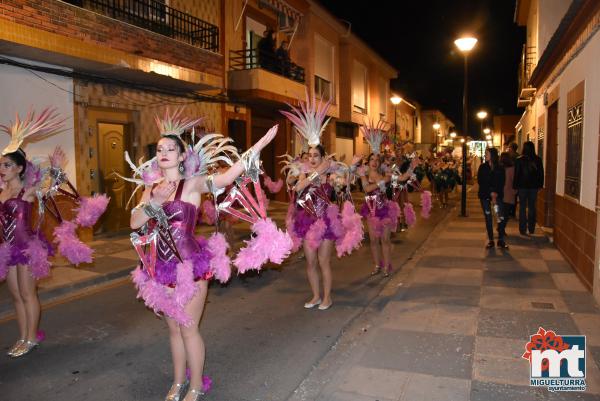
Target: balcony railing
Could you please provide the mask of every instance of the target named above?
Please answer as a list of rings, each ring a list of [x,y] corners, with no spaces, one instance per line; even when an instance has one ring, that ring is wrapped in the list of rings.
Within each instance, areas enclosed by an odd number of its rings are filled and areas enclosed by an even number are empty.
[[[157,0],[64,0],[68,3],[106,16],[174,39],[197,47],[215,52],[219,51],[219,31],[218,27],[191,15],[172,8]]]
[[[230,70],[246,70],[260,68],[285,77],[300,83],[305,83],[305,69],[292,62],[279,59],[273,54],[269,54],[259,53],[257,49],[245,49],[247,50],[230,51]]]
[[[535,47],[529,47],[524,44],[519,66],[518,77],[519,103],[528,102],[530,97],[535,93],[535,88],[532,88],[529,82],[536,65],[536,51]]]

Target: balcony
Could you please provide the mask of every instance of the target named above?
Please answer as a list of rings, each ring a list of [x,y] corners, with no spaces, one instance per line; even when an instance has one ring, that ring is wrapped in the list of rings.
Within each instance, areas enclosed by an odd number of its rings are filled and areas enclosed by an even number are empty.
[[[523,47],[521,59],[518,72],[518,87],[519,95],[517,103],[517,107],[525,107],[531,103],[537,88],[532,87],[529,82],[536,65],[536,48],[524,45]]]
[[[278,103],[294,101],[305,94],[305,69],[290,61],[282,61],[274,56],[261,54],[260,58],[256,49],[230,51],[230,67],[228,75],[228,88],[235,97],[280,102]]]
[[[153,0],[65,0],[65,2],[97,13],[159,34],[213,52],[219,52],[219,28],[207,22],[188,14],[175,9],[164,4],[164,2]]]

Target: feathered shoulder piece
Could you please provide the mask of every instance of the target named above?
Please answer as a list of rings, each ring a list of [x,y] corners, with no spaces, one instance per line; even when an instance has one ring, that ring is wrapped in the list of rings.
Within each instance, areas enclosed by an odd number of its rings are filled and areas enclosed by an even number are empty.
[[[385,139],[387,134],[387,123],[380,119],[376,125],[371,121],[365,121],[364,125],[360,127],[365,139],[369,144],[373,153],[376,154],[380,154],[381,146]]]
[[[325,128],[331,117],[327,118],[327,113],[331,103],[331,100],[324,102],[321,100],[317,103],[316,97],[313,92],[312,101],[306,89],[306,101],[299,100],[299,108],[288,104],[292,111],[279,111],[292,122],[297,130],[307,141],[309,146],[315,146],[320,144],[320,138]]]
[[[155,117],[155,121],[161,136],[173,135],[179,137],[188,129],[192,128],[199,124],[204,118],[191,118],[180,115],[184,112],[184,107],[178,107],[171,115],[170,109],[166,108],[163,118],[160,118],[157,114]]]
[[[302,161],[300,157],[295,158],[288,154],[277,156],[283,159],[278,163],[284,165],[281,169],[281,174],[287,177],[298,177],[302,173],[308,172],[308,168],[307,164]]]
[[[25,140],[32,141],[38,141],[57,133],[63,129],[63,124],[65,119],[61,119],[55,108],[47,108],[42,111],[40,115],[36,116],[35,112],[31,109],[22,121],[17,113],[15,120],[10,126],[0,125],[0,131],[7,133],[11,138],[9,143],[2,152],[2,156],[18,150]]]

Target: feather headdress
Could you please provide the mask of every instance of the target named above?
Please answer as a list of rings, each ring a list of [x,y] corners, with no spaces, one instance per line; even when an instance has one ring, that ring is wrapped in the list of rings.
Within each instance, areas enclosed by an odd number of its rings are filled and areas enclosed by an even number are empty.
[[[380,120],[375,126],[371,120],[371,122],[365,121],[364,125],[360,127],[365,139],[369,144],[374,154],[380,154],[381,146],[385,139],[387,134],[387,129],[386,127],[387,123],[382,120]]]
[[[199,124],[204,118],[197,118],[195,119],[181,116],[184,110],[184,107],[178,107],[171,115],[169,107],[166,109],[164,116],[162,119],[157,115],[155,117],[156,124],[160,132],[161,136],[173,135],[180,137],[185,131],[185,130],[193,127]]]
[[[41,140],[62,130],[65,119],[61,119],[55,108],[47,108],[42,111],[40,115],[36,116],[34,111],[30,109],[25,119],[21,120],[17,113],[14,123],[10,126],[0,125],[0,131],[7,133],[11,138],[9,143],[2,152],[3,155],[15,152],[20,148],[24,141]]]
[[[331,104],[331,100],[324,102],[320,99],[318,104],[314,93],[311,101],[307,89],[306,94],[306,102],[299,100],[299,107],[295,107],[289,104],[287,105],[291,108],[291,112],[287,111],[279,111],[292,122],[297,130],[307,141],[309,146],[315,146],[320,144],[320,138],[325,128],[331,117],[327,118],[327,112]]]
[[[216,133],[204,134],[195,144],[188,145],[184,167],[184,174],[186,178],[193,176],[207,174],[210,167],[222,161],[231,166],[239,157],[237,150],[232,144],[233,140]],[[125,177],[115,173],[118,176],[126,181],[134,183],[136,187],[129,200],[128,205],[139,188],[161,182],[164,178],[158,164],[156,156],[145,162],[140,158],[137,166],[132,160],[129,154],[125,151],[125,159],[133,173],[132,177]],[[203,118],[194,118],[180,117],[184,108],[178,108],[172,115],[167,108],[164,118],[155,117],[156,123],[162,136],[171,135],[181,136],[185,130],[193,127],[200,122]],[[196,139],[192,131],[192,142]]]

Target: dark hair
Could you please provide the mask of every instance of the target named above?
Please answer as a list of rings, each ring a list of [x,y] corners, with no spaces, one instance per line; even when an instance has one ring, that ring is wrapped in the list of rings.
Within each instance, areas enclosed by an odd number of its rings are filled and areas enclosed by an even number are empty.
[[[511,167],[513,166],[513,162],[511,157],[509,153],[507,152],[502,152],[500,155],[500,161],[503,167]]]
[[[486,149],[489,152],[490,156],[490,160],[492,164],[492,169],[494,169],[497,167],[499,167],[499,156],[498,151],[497,149],[493,147],[490,147]]]
[[[313,148],[319,151],[321,157],[325,157],[326,153],[324,148],[323,145],[319,144],[315,146],[311,146],[311,148]]]
[[[527,141],[523,143],[522,152],[522,154],[532,160],[536,157],[535,148],[535,147],[532,141]]]
[[[171,134],[167,134],[169,135],[163,135],[162,138],[167,138],[172,140],[176,142],[178,146],[179,150],[180,155],[181,154],[185,153],[186,147],[183,141],[179,136]]]
[[[518,147],[517,143],[513,142],[511,144],[510,142],[509,148],[513,150],[515,152],[517,152],[518,148]]]
[[[302,153],[301,151],[300,158],[301,160],[304,156],[305,155],[309,154],[308,153],[303,151]]]
[[[18,166],[22,166],[22,170],[19,174],[19,178],[23,179],[27,165],[26,154],[20,147],[17,151],[3,155],[8,158],[12,161]]]

